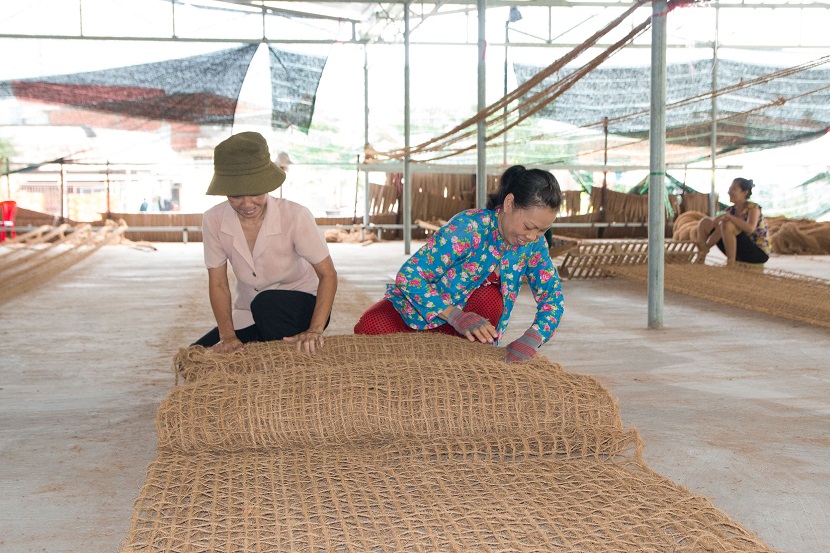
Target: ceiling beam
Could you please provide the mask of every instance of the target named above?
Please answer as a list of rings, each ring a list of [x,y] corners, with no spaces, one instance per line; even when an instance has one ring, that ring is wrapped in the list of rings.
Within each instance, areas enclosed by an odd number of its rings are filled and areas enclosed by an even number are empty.
[[[214,38],[139,36],[54,35],[50,34],[16,34],[0,33],[0,39],[82,40],[89,41],[156,42],[205,43],[234,44],[318,44],[322,45],[337,44],[371,44],[379,46],[400,45],[396,42],[373,41],[365,38],[341,39],[272,39],[260,37]],[[786,49],[830,49],[830,43],[809,45],[780,43],[763,45],[736,43],[726,43],[722,41],[718,44],[721,49],[772,51]],[[545,41],[536,43],[526,42],[521,43],[510,41],[510,48],[563,48],[574,49],[582,43],[564,43]],[[411,40],[412,46],[476,46],[478,42],[468,41],[444,42]],[[634,43],[626,46],[626,49],[649,49],[650,43]],[[687,49],[691,46],[687,42],[667,44],[667,48]],[[713,42],[702,41],[694,43],[695,48],[712,48]],[[594,48],[607,49],[611,44],[597,43]],[[487,43],[492,47],[505,45],[495,41]]]

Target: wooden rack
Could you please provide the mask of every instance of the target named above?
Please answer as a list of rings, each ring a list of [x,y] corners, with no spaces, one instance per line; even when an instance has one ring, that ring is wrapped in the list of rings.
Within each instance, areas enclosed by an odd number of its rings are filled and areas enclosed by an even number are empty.
[[[560,277],[570,279],[605,278],[611,276],[607,270],[610,267],[622,265],[643,265],[648,263],[648,240],[583,240],[566,254],[558,268]],[[697,251],[695,243],[690,241],[676,241],[666,240],[665,245],[665,263],[691,263],[696,256]]]

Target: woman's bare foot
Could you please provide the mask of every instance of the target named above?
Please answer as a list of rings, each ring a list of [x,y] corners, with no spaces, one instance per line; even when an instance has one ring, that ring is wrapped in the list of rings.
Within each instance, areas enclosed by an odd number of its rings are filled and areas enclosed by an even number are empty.
[[[710,248],[706,246],[698,246],[697,256],[695,260],[695,264],[704,264],[705,260]]]

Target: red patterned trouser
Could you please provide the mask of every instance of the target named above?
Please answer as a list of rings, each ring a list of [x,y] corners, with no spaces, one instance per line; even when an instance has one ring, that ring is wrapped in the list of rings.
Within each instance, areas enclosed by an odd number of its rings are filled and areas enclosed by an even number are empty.
[[[354,334],[374,335],[421,331],[409,327],[390,301],[384,298],[373,305],[366,310],[354,328]],[[473,312],[489,320],[493,326],[497,327],[503,311],[503,300],[500,290],[500,278],[493,273],[479,288],[473,291],[463,309],[466,312]],[[444,324],[435,328],[422,330],[426,332],[436,332],[462,337],[448,324]]]

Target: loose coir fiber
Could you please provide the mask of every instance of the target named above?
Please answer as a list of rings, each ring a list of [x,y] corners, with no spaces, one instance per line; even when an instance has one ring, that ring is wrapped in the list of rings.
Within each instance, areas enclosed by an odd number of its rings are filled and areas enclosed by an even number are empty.
[[[665,264],[664,269],[664,283],[665,289],[753,311],[802,322],[817,326],[830,328],[830,281],[781,271],[766,269],[762,271],[747,268],[704,265],[697,264],[679,265]],[[611,274],[642,283],[647,283],[648,266],[615,266],[608,269]]]
[[[564,551],[769,551],[763,543],[704,500],[649,470],[641,460],[637,431],[623,427],[615,400],[591,377],[568,373],[544,358],[523,364],[503,364],[504,349],[437,334],[416,333],[374,337],[348,336],[330,338],[317,357],[300,356],[283,343],[249,345],[240,355],[213,355],[197,348],[177,356],[177,369],[189,379],[161,403],[157,419],[159,450],[136,504],[125,552],[310,551],[318,552]]]

